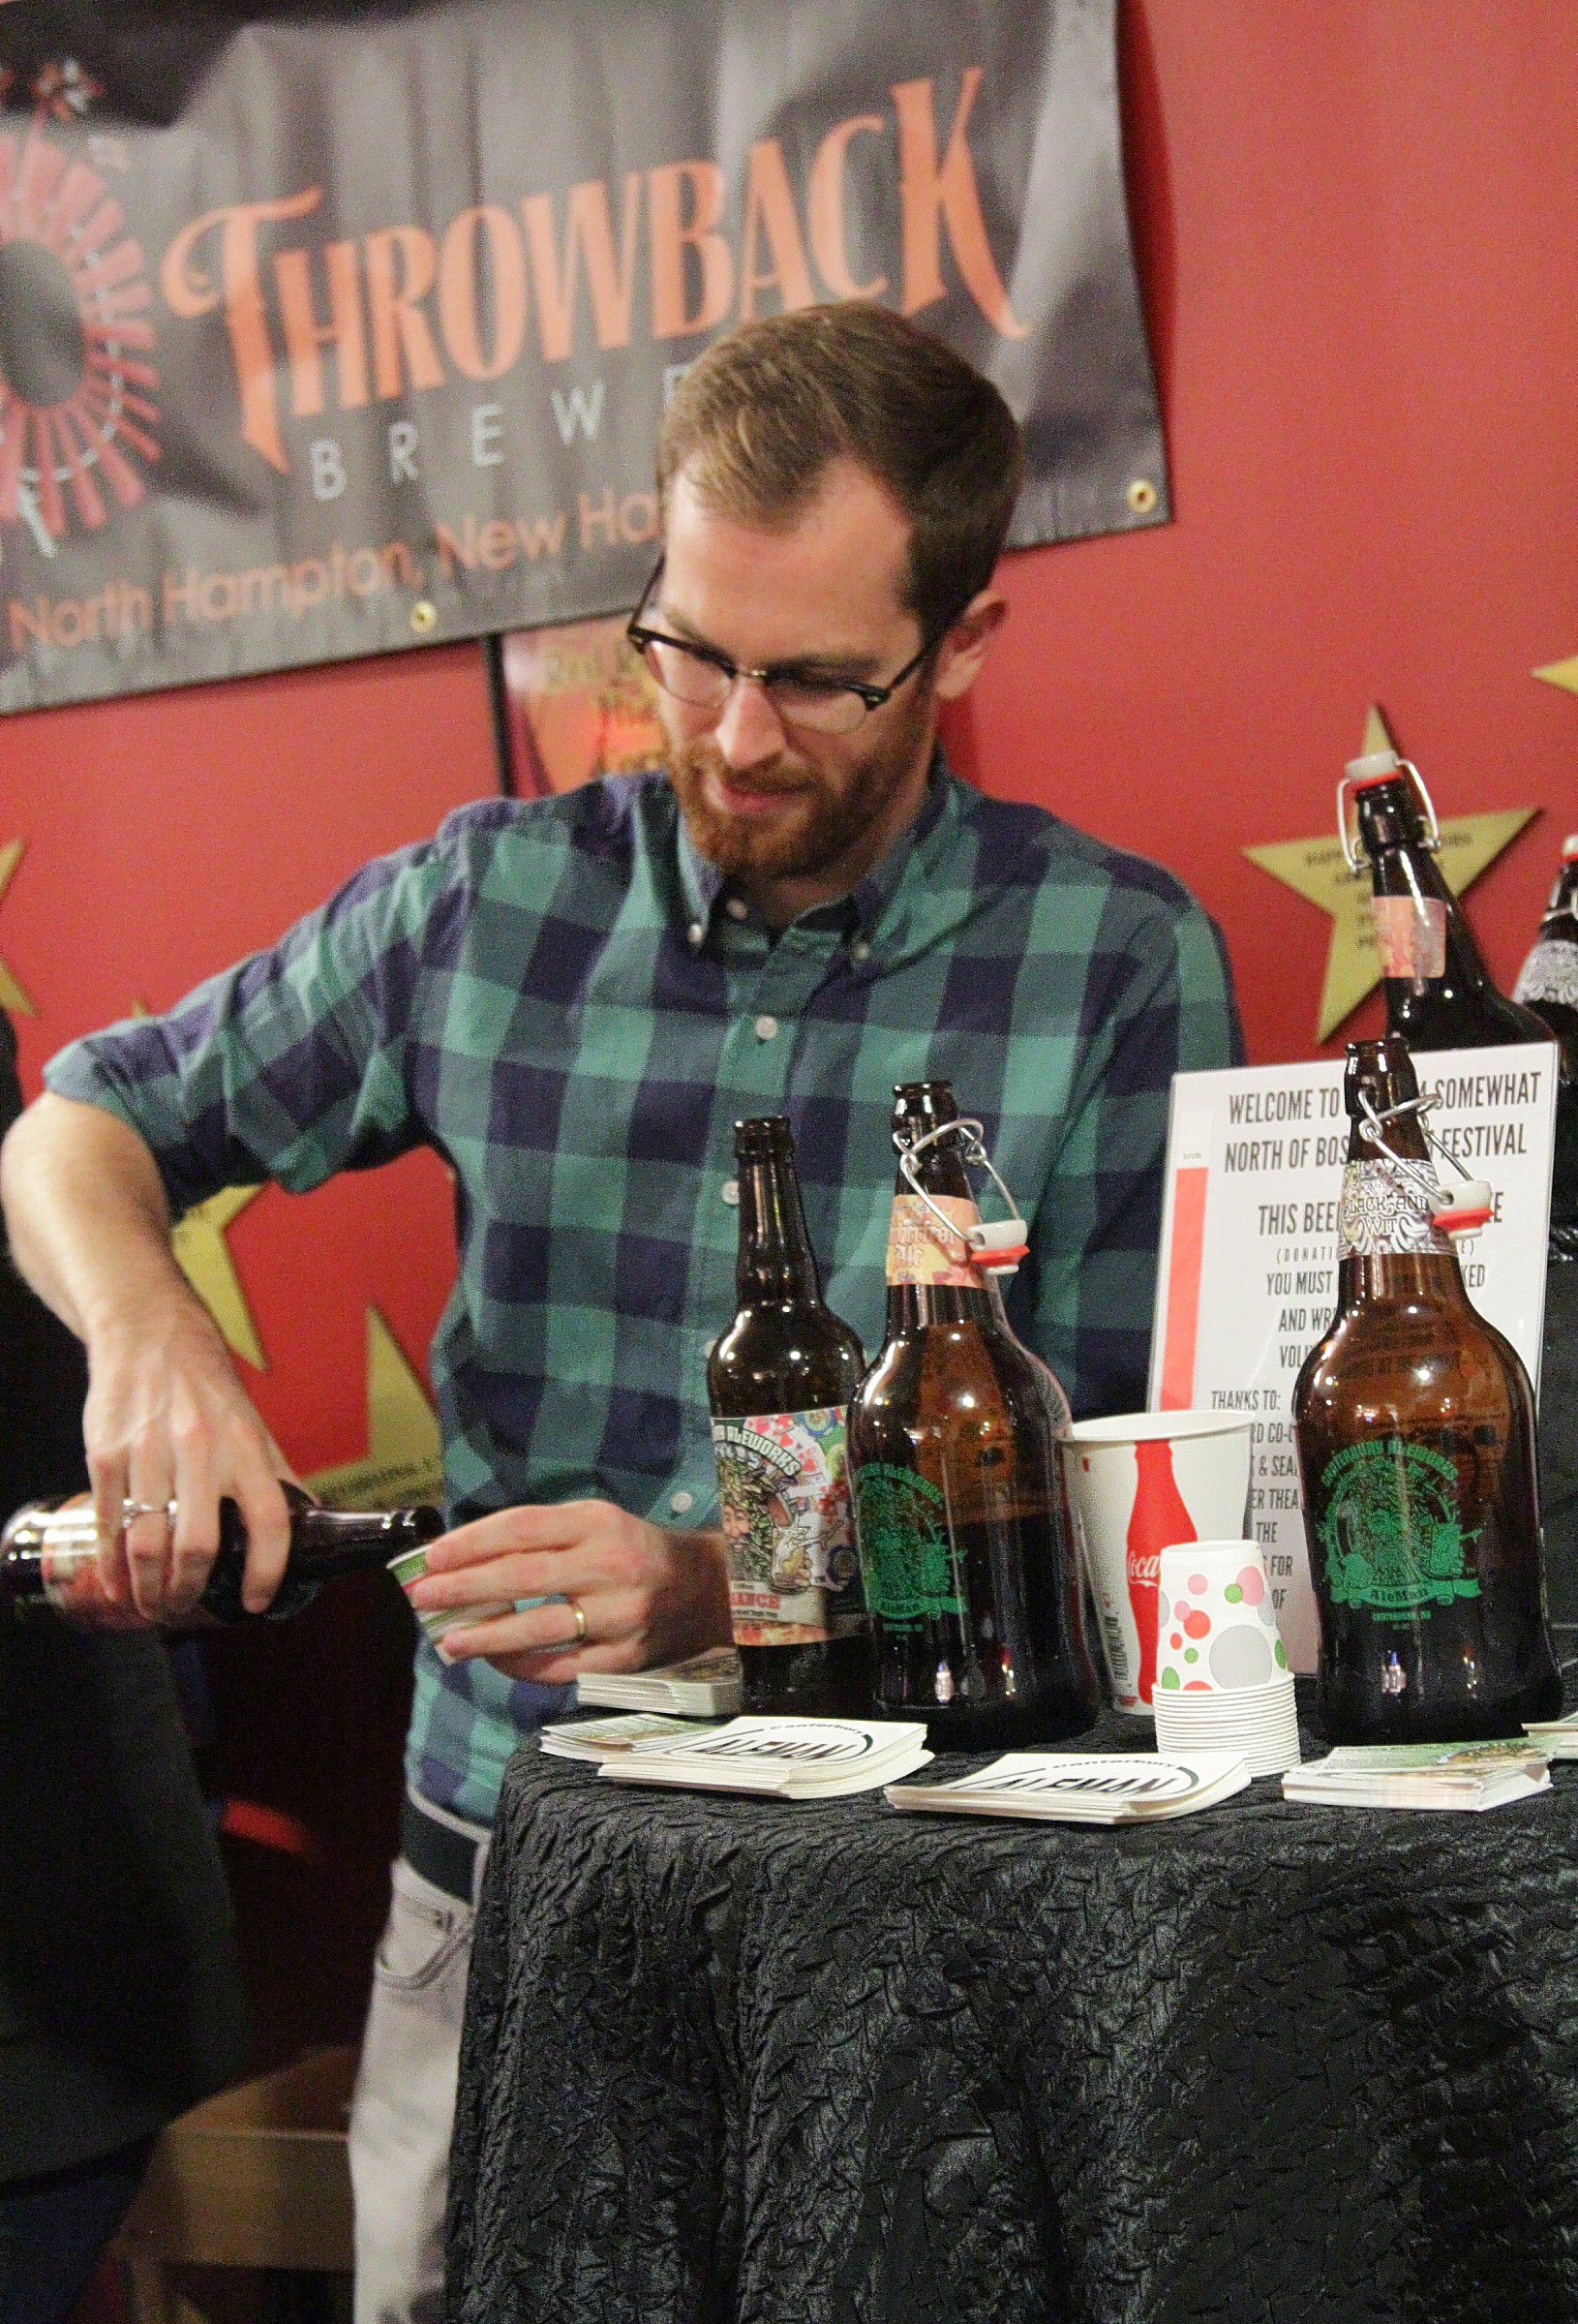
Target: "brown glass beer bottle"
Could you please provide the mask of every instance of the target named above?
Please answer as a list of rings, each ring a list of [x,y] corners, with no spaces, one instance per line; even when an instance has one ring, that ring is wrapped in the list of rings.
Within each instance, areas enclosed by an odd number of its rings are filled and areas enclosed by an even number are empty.
[[[1313,1580],[1320,1617],[1320,1702],[1334,1744],[1447,1741],[1521,1734],[1523,1721],[1558,1715],[1563,1692],[1547,1629],[1531,1388],[1515,1349],[1469,1304],[1453,1245],[1430,1216],[1427,1188],[1435,1178],[1417,1111],[1394,1112],[1418,1096],[1407,1042],[1391,1035],[1350,1045],[1344,1089],[1351,1126],[1339,1212],[1339,1306],[1331,1327],[1304,1363],[1291,1399]],[[1386,1153],[1365,1138],[1366,1102],[1381,1122]]]
[[[1541,1019],[1561,1050],[1563,1079],[1578,1082],[1578,835],[1575,831],[1563,843],[1561,868],[1534,943],[1520,971],[1512,997]]]
[[[1435,830],[1427,829],[1418,793],[1403,761],[1390,749],[1349,762],[1344,788],[1352,794],[1358,833],[1355,869],[1369,869],[1372,921],[1382,970],[1388,1030],[1403,1034],[1412,1052],[1550,1041],[1553,1033],[1532,1011],[1500,993],[1485,967],[1465,913],[1437,867]]]
[[[995,1281],[973,1263],[965,1237],[978,1218],[956,1134],[922,1145],[913,1164],[931,1209],[899,1170],[889,1235],[887,1341],[861,1385],[850,1411],[850,1468],[880,1707],[891,1715],[924,1715],[934,1747],[964,1750],[1047,1743],[1088,1728],[1100,1707],[1057,1443],[1069,1424],[1069,1406],[1051,1372],[1010,1330]],[[958,1116],[948,1083],[904,1084],[895,1090],[893,1138],[899,1154]]]
[[[393,1558],[438,1538],[445,1528],[439,1509],[420,1507],[381,1513],[341,1512],[320,1507],[291,1482],[280,1481],[290,1509],[290,1544],[285,1573],[272,1601],[259,1616],[251,1614],[241,1601],[247,1539],[236,1504],[226,1498],[219,1503],[220,1546],[194,1613],[181,1621],[231,1623],[288,1618],[304,1608],[327,1580],[386,1565]],[[0,1612],[49,1607],[80,1627],[139,1630],[154,1627],[143,1615],[109,1599],[99,1575],[95,1510],[84,1497],[58,1504],[35,1503],[15,1512],[0,1534]]]
[[[708,1358],[708,1386],[729,1571],[732,1625],[742,1666],[743,1708],[748,1712],[864,1716],[871,1705],[869,1644],[850,1514],[845,1448],[846,1412],[865,1361],[858,1335],[826,1305],[801,1199],[789,1122],[777,1116],[738,1121],[734,1146],[739,1169],[738,1313]]]
[[[1561,869],[1535,940],[1514,986],[1514,998],[1539,1019],[1558,1045],[1561,1059],[1552,1196],[1552,1260],[1578,1259],[1578,832],[1563,841]]]

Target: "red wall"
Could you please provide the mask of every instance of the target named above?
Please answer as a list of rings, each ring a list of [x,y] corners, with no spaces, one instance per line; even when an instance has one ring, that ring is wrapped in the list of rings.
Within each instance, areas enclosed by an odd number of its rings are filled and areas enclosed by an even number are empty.
[[[1530,675],[1578,652],[1574,543],[1578,88],[1570,0],[1126,0],[1123,67],[1133,216],[1168,424],[1176,521],[1168,528],[1017,556],[1005,569],[1013,621],[951,741],[986,787],[1036,800],[1179,869],[1227,930],[1254,1055],[1308,1055],[1325,954],[1325,919],[1241,859],[1241,845],[1327,831],[1335,781],[1375,699],[1448,814],[1532,804],[1546,810],[1473,890],[1472,912],[1494,968],[1509,980],[1532,934],[1563,831],[1578,824],[1578,699]],[[39,1008],[20,1027],[26,1078],[62,1040],[140,1001],[155,1007],[311,903],[368,853],[428,831],[447,806],[495,787],[493,741],[481,650],[455,646],[379,661],[0,720],[0,844],[23,837],[28,850],[0,904],[0,957]],[[442,1301],[449,1261],[442,1172],[426,1157],[296,1203],[273,1191],[243,1214],[230,1238],[272,1369],[248,1383],[296,1465],[309,1471],[363,1450],[364,1305],[375,1300],[418,1358]],[[355,1705],[354,1642],[328,1657],[273,1641],[267,1671],[298,1691],[245,1780],[334,1827],[370,1778],[311,1707],[325,1679]],[[379,1695],[365,1706],[379,1734],[392,1722]]]

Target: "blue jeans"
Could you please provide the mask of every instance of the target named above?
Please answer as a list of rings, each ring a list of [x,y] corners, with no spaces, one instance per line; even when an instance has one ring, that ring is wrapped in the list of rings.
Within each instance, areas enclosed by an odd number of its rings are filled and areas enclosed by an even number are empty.
[[[0,2185],[0,2324],[63,2324],[89,2278],[100,2254],[137,2191],[153,2141],[150,2137],[89,2162],[34,2178]]]

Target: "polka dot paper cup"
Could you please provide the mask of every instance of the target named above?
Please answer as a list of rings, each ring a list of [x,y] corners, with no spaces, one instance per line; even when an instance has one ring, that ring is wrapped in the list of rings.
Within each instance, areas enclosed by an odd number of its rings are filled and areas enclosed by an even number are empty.
[[[1162,1549],[1159,1574],[1156,1697],[1161,1698],[1236,1692],[1263,1687],[1290,1676],[1260,1551],[1254,1541],[1194,1543]]]

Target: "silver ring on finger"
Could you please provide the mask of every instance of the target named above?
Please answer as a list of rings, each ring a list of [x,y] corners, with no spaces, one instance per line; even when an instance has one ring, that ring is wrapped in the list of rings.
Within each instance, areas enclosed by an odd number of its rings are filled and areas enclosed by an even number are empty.
[[[586,1639],[588,1633],[588,1625],[584,1607],[574,1598],[565,1598],[564,1603],[575,1617],[576,1629],[572,1638],[564,1641],[564,1645],[578,1645]]]
[[[171,1523],[177,1515],[177,1502],[173,1499],[158,1503],[130,1499],[124,1499],[122,1505],[122,1523],[130,1523],[137,1519],[150,1516],[161,1516]]]

